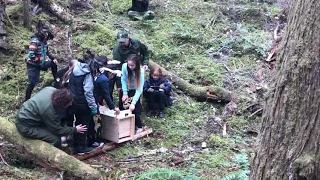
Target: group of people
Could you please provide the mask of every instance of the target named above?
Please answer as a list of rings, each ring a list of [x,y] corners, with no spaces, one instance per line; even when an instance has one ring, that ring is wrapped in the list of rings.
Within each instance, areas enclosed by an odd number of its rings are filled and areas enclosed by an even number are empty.
[[[49,26],[39,21],[37,25],[37,30],[31,39],[28,52],[28,58],[26,59],[28,78],[28,85],[26,91],[25,100],[17,115],[16,125],[17,129],[23,136],[31,138],[43,140],[59,148],[67,145],[66,142],[73,134],[73,145],[75,153],[81,154],[90,152],[96,147],[101,145],[98,140],[100,130],[94,129],[96,121],[93,120],[99,117],[99,107],[105,101],[110,110],[114,110],[116,115],[120,114],[120,110],[129,109],[135,116],[136,133],[143,131],[143,123],[141,117],[142,108],[141,101],[141,97],[145,97],[148,107],[148,115],[164,118],[164,108],[172,105],[172,101],[170,96],[171,86],[170,82],[163,76],[160,68],[152,68],[149,79],[145,81],[145,74],[148,69],[149,51],[147,46],[137,39],[130,37],[128,33],[124,31],[120,31],[117,35],[117,42],[113,50],[113,61],[106,56],[100,55],[96,55],[90,50],[84,50],[83,59],[70,59],[67,67],[63,68],[58,71],[58,62],[55,56],[51,54],[48,48],[47,41],[53,39],[54,35],[50,30]],[[32,92],[39,80],[40,75],[40,71],[47,71],[50,67],[54,81],[54,87],[46,87],[31,97]],[[117,108],[113,97],[115,84],[116,84],[119,103]]]

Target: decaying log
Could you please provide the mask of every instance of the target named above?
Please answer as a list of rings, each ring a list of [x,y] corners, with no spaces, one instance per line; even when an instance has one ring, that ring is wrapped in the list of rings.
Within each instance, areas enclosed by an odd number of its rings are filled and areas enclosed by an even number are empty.
[[[73,19],[72,15],[67,12],[64,8],[54,2],[54,0],[39,0],[41,1],[35,0],[30,0],[34,3],[37,4],[45,10],[51,13],[57,17],[60,20],[67,24],[72,24],[73,20]]]
[[[15,146],[25,150],[25,152],[31,155],[36,159],[34,160],[38,162],[45,163],[49,167],[55,168],[60,170],[65,171],[73,175],[73,176],[88,179],[97,179],[101,178],[100,172],[94,169],[87,164],[82,162],[74,157],[70,156],[63,151],[43,141],[26,138],[20,135],[16,128],[14,124],[5,119],[0,117],[0,133],[5,139],[7,141],[15,145]]]
[[[162,69],[162,73],[179,89],[185,92],[189,95],[198,99],[201,100],[211,99],[211,100],[227,102],[231,101],[231,92],[223,88],[215,86],[205,86],[201,87],[199,86],[193,85],[179,77],[175,74],[171,72],[166,70],[162,67],[156,63],[152,61],[149,61],[149,66],[150,68],[159,67]]]

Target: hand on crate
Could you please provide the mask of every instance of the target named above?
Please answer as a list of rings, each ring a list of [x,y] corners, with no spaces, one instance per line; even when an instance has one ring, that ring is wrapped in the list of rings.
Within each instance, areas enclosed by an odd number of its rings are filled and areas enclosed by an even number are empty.
[[[123,95],[122,98],[122,102],[124,102],[128,99],[128,95]]]
[[[133,105],[132,103],[129,107],[129,109],[132,113],[134,111],[135,107],[134,103]]]
[[[118,108],[113,109],[115,110],[115,114],[116,116],[120,114],[120,109]]]

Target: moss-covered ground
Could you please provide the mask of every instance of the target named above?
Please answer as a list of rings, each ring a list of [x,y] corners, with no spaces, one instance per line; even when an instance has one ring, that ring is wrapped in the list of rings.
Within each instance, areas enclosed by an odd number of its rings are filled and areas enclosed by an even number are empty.
[[[244,133],[259,121],[259,117],[251,117],[252,112],[248,112],[248,106],[257,100],[256,87],[262,87],[266,80],[268,73],[263,62],[267,51],[272,46],[272,29],[275,23],[274,18],[280,13],[280,9],[273,5],[242,0],[214,1],[182,0],[169,1],[151,0],[150,9],[156,12],[156,19],[147,21],[130,21],[125,12],[130,7],[131,1],[127,0],[109,0],[110,13],[102,0],[92,0],[93,9],[75,13],[76,23],[87,26],[86,30],[78,30],[71,35],[72,49],[75,57],[81,58],[82,49],[87,48],[93,49],[97,53],[111,56],[113,47],[116,41],[117,31],[123,29],[130,31],[131,35],[138,38],[149,47],[152,52],[151,60],[155,61],[168,70],[174,72],[185,80],[197,85],[215,85],[227,88],[237,96],[245,97],[240,101],[236,101],[237,109],[221,122],[214,117],[220,117],[224,107],[219,104],[213,104],[206,102],[198,102],[174,88],[173,94],[174,102],[173,107],[165,111],[166,119],[148,118],[143,114],[144,123],[155,131],[151,136],[134,141],[121,144],[121,147],[86,162],[97,165],[110,179],[246,179],[249,172],[249,162],[255,137]],[[7,12],[14,26],[9,28],[9,42],[12,48],[5,55],[1,55],[0,60],[1,79],[0,84],[0,114],[13,121],[15,112],[22,102],[24,95],[27,79],[24,61],[27,45],[32,32],[22,27],[22,3],[7,6]],[[46,173],[44,169],[28,169],[17,167],[13,164],[9,167],[4,166],[0,159],[1,178],[22,179],[60,178],[64,175]],[[45,20],[55,26],[57,36],[51,44],[53,52],[66,59],[67,52],[64,47],[65,39],[64,35],[66,26],[52,16],[42,13],[33,17],[33,26],[38,19]],[[51,77],[50,72],[42,73],[40,82],[34,93],[44,86],[50,85]],[[227,135],[222,137],[222,126],[226,121]],[[66,0],[58,3],[67,4]],[[267,72],[261,77],[262,72]]]

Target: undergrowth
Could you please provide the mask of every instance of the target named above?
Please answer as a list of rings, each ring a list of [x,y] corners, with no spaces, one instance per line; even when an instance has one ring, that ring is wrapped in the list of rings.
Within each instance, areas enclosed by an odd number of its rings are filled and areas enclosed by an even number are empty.
[[[261,67],[259,61],[265,58],[266,54],[272,43],[271,36],[263,24],[271,22],[273,17],[280,12],[278,7],[246,1],[210,1],[202,2],[191,0],[179,0],[166,2],[158,0],[151,1],[151,7],[156,13],[156,19],[151,21],[130,21],[125,14],[130,5],[130,1],[109,0],[110,14],[103,0],[93,0],[92,4],[95,9],[86,10],[77,15],[77,22],[88,27],[84,30],[79,30],[72,34],[71,42],[75,57],[81,58],[83,48],[89,48],[100,54],[104,54],[112,58],[112,50],[116,40],[117,31],[125,29],[133,36],[138,38],[149,47],[151,54],[151,59],[190,83],[201,86],[213,85],[225,87],[238,93],[244,93],[246,84],[253,81],[251,75]],[[245,136],[241,130],[248,126],[248,119],[243,116],[234,116],[226,120],[231,128],[230,136],[222,137],[218,134],[204,131],[208,115],[212,115],[211,109],[218,106],[203,102],[199,102],[185,95],[174,86],[174,106],[165,110],[166,119],[148,118],[143,114],[144,123],[153,129],[153,136],[126,143],[119,148],[104,154],[111,159],[109,163],[116,169],[112,175],[118,177],[130,173],[137,175],[137,179],[221,179],[246,179],[249,174],[249,168],[248,155],[242,151],[237,153],[230,150],[233,146],[240,145],[246,147]],[[2,116],[13,118],[13,114],[23,101],[27,79],[24,61],[29,40],[33,33],[22,27],[21,3],[7,7],[7,12],[15,27],[9,31],[9,38],[12,50],[9,55],[5,55],[1,58],[0,65],[5,68],[0,77],[8,77],[0,80],[0,112]],[[116,162],[130,157],[147,156],[146,152],[157,150],[162,148],[168,151],[152,155],[156,158],[167,159],[173,156],[171,150],[182,152],[190,150],[182,156],[186,161],[180,165],[169,168],[169,163],[160,161],[147,163],[150,168],[141,168],[135,172],[131,172],[133,167]],[[50,85],[52,78],[49,72],[41,72],[40,83],[34,91],[36,92],[44,86]],[[63,30],[64,26],[59,22],[52,20],[49,15],[43,13],[34,17],[32,22],[34,26],[37,19],[43,19],[60,26]],[[54,48],[57,53],[62,43],[58,36],[53,43]],[[201,142],[207,142],[209,147],[201,148]],[[143,166],[143,163],[133,163],[135,168]],[[99,161],[103,165],[108,166],[107,162]],[[59,51],[61,57],[66,55]],[[238,167],[230,171],[230,167]]]

